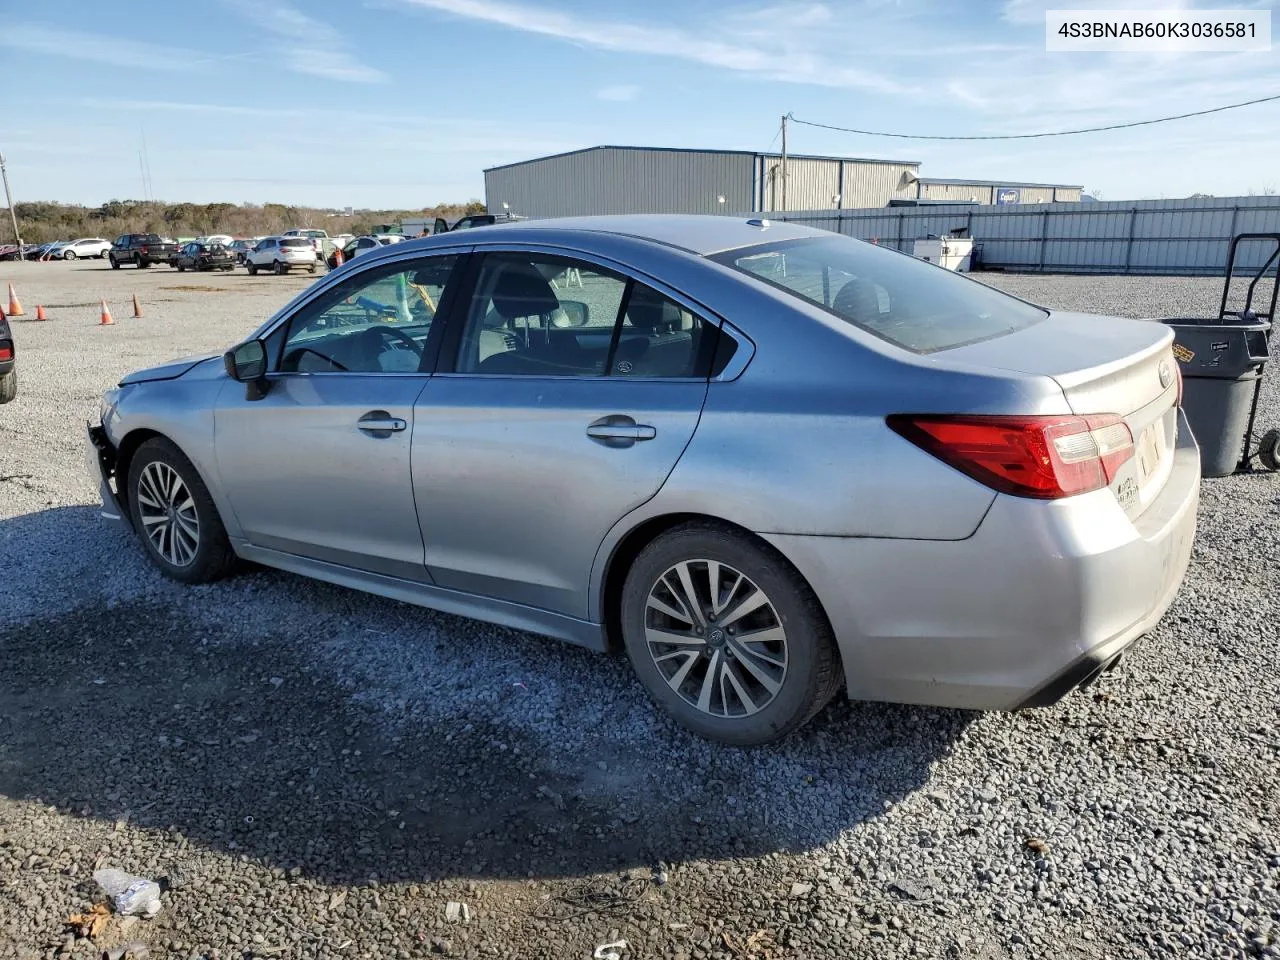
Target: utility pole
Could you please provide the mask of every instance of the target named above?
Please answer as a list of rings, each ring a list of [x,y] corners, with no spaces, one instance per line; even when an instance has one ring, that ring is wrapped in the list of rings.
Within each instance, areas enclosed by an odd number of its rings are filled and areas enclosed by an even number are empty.
[[[781,190],[781,211],[785,213],[787,209],[787,142],[786,138],[787,128],[787,115],[781,116],[781,155],[780,172],[782,181]]]
[[[0,154],[0,179],[2,179],[16,243],[19,251],[18,258],[23,260],[22,251],[22,243],[19,231],[15,208],[12,200],[4,157]]]

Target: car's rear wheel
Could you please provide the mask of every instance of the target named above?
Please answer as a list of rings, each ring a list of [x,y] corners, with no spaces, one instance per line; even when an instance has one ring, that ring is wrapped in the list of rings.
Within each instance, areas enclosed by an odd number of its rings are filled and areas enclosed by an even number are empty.
[[[181,262],[176,265],[178,272],[185,272],[185,267]]]
[[[108,255],[106,250],[102,250],[97,256],[100,259],[105,259]]]
[[[18,385],[17,378],[17,373],[16,368],[0,376],[0,404],[5,404],[11,402],[16,398]]]
[[[623,640],[636,673],[651,696],[683,726],[707,738],[741,746],[764,744],[785,737],[808,721],[839,689],[842,677],[832,630],[811,589],[794,569],[770,547],[739,532],[709,523],[692,523],[671,530],[647,546],[634,561],[622,589],[621,620]]]
[[[162,437],[143,442],[134,456],[129,468],[128,499],[134,526],[151,560],[167,576],[185,583],[205,583],[224,577],[232,568],[235,558],[224,528],[208,490],[192,464],[173,443]]]
[[[73,260],[77,259],[77,254],[71,250],[67,250],[63,252],[63,260]]]
[[[274,263],[274,272],[278,275],[282,275],[286,273],[288,269],[287,265],[281,261],[277,260]]]

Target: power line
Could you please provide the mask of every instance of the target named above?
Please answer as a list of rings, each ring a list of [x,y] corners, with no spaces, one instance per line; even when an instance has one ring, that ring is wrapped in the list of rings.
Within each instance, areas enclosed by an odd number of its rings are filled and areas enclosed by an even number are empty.
[[[1263,103],[1280,100],[1280,94],[1203,110],[1146,120],[1068,130],[1025,134],[961,136],[946,136],[906,134],[850,128],[803,120],[788,114],[789,119],[798,124],[835,131],[870,136],[915,140],[954,141],[1019,140],[1075,135],[1138,127],[1222,112]]]

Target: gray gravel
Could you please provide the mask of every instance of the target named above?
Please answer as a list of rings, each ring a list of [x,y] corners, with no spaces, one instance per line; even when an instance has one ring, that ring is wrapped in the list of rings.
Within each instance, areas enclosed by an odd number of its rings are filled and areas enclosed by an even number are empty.
[[[221,348],[249,331],[307,280],[101,270],[94,264],[2,264],[27,306],[59,304],[48,324],[16,322],[23,390],[0,414],[0,934],[0,957],[94,956],[92,944],[68,936],[61,921],[93,903],[92,870],[100,862],[171,882],[160,917],[124,928],[113,917],[100,943],[146,939],[153,957],[590,957],[595,944],[626,938],[624,957],[1280,957],[1280,849],[1277,696],[1280,477],[1255,474],[1205,482],[1200,533],[1189,579],[1168,617],[1115,674],[1052,709],[1002,716],[839,702],[786,744],[745,753],[694,741],[652,710],[621,660],[263,570],[206,588],[182,588],[159,577],[130,540],[98,523],[80,436],[101,391],[130,369],[180,354]],[[1053,306],[1145,316],[1203,313],[1217,308],[1216,281],[1178,278],[987,276],[987,282]],[[99,297],[112,296],[118,324],[96,327]],[[448,902],[468,905],[469,923],[446,921]],[[126,303],[136,290],[147,317],[130,320]],[[1280,422],[1273,388],[1260,419]]]

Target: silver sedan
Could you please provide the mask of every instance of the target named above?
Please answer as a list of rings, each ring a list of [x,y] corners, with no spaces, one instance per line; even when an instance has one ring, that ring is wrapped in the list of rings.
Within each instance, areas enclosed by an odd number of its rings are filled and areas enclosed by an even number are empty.
[[[163,574],[193,584],[225,576],[241,558],[362,590],[606,650],[624,648],[651,697],[693,732],[738,745],[769,742],[801,727],[843,687],[849,697],[981,709],[1050,704],[1109,666],[1162,616],[1182,580],[1192,547],[1199,485],[1198,451],[1183,414],[1169,330],[1153,322],[1051,312],[887,249],[800,226],[730,218],[638,216],[525,222],[416,240],[372,251],[321,279],[223,357],[191,358],[129,375],[104,397],[100,423],[89,428],[106,515],[129,525]]]

